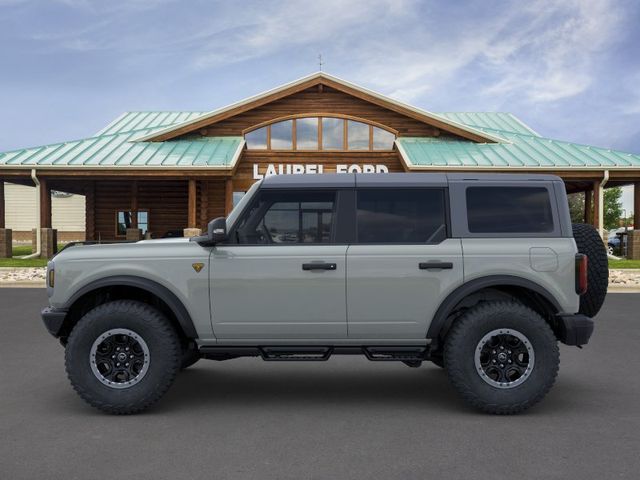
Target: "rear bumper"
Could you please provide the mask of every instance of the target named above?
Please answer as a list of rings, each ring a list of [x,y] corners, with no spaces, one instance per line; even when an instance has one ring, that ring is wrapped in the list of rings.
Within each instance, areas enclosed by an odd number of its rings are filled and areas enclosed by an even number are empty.
[[[59,337],[67,314],[67,310],[51,308],[52,307],[47,307],[42,310],[41,315],[44,323],[46,327],[50,334],[57,338]]]
[[[594,323],[592,319],[582,314],[561,314],[557,316],[558,320],[558,330],[556,333],[560,341],[566,345],[575,346],[579,346],[587,344],[594,330]]]

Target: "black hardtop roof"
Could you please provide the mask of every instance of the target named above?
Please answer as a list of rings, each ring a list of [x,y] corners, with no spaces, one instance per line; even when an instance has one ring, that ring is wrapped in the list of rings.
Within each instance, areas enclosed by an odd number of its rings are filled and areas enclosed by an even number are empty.
[[[546,174],[526,174],[522,173],[514,174],[474,173],[463,172],[459,173],[360,173],[338,174],[307,174],[273,175],[265,177],[262,182],[261,188],[339,188],[362,187],[410,187],[447,186],[449,182],[485,181],[500,181],[504,182],[513,181],[562,181],[558,176]]]

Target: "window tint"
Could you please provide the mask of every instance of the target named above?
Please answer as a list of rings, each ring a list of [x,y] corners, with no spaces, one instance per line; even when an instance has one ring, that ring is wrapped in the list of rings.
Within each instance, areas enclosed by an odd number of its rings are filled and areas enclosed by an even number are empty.
[[[443,189],[399,189],[386,188],[382,189],[364,189],[357,192],[357,230],[359,243],[437,243],[446,238],[446,226],[444,193]]]
[[[241,244],[289,244],[312,243],[331,243],[332,226],[335,192],[300,192],[296,191],[278,192],[263,191],[248,212],[244,214],[236,231],[236,241]]]
[[[550,201],[547,189],[542,187],[468,187],[466,191],[466,199],[469,231],[473,233],[531,233],[552,232],[554,228]]]

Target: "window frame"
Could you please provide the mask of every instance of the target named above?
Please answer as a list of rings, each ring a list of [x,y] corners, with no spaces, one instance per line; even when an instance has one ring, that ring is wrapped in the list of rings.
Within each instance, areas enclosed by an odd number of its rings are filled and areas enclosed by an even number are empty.
[[[150,223],[151,216],[150,209],[144,208],[135,210],[127,209],[115,209],[115,238],[126,238],[126,234],[119,234],[118,225],[119,227],[119,221],[118,216],[120,212],[128,212],[132,214],[134,221],[130,228],[138,228],[138,213],[145,212],[147,213],[147,232],[151,231],[151,221]],[[143,235],[147,234],[145,232]]]
[[[448,188],[443,186],[407,187],[400,187],[383,186],[379,187],[364,187],[356,188],[353,207],[354,209],[354,223],[353,240],[352,244],[357,245],[369,245],[373,246],[378,245],[437,245],[451,238],[451,222],[449,193]],[[440,240],[428,242],[359,242],[358,235],[358,216],[357,205],[359,192],[364,191],[372,191],[387,190],[398,190],[403,191],[418,190],[422,191],[427,190],[440,190],[443,201],[445,228],[445,234]]]
[[[222,245],[228,246],[267,247],[277,247],[286,246],[290,247],[297,246],[325,246],[347,244],[335,240],[340,237],[337,230],[340,213],[341,198],[340,191],[347,189],[331,188],[301,189],[291,189],[287,188],[277,189],[259,189],[256,194],[240,213],[228,233],[228,238]],[[329,192],[333,193],[333,203],[331,225],[331,234],[329,242],[324,243],[320,242],[290,243],[239,243],[237,235],[238,228],[243,222],[249,213],[260,200],[261,196],[266,193],[283,193],[286,192],[295,192],[304,194],[315,193],[324,193]],[[268,207],[270,208],[273,203]]]
[[[389,152],[394,151],[395,145],[395,140],[398,136],[399,132],[392,128],[374,121],[367,119],[350,115],[331,113],[307,113],[282,116],[247,128],[242,131],[243,139],[247,134],[262,128],[266,128],[266,148],[251,148],[250,151],[265,152],[290,152],[294,151],[299,152],[331,152],[335,153],[348,152]],[[297,149],[297,136],[296,119],[312,118],[317,119],[318,129],[317,135],[318,149]],[[341,149],[323,149],[323,118],[333,118],[343,120],[343,140]],[[271,147],[271,126],[282,121],[292,120],[292,148],[288,149],[275,149]],[[368,149],[348,149],[348,121],[353,121],[362,123],[368,126],[369,134],[369,140]],[[394,135],[395,137],[390,149],[374,149],[373,135],[374,129],[373,127],[377,127]]]

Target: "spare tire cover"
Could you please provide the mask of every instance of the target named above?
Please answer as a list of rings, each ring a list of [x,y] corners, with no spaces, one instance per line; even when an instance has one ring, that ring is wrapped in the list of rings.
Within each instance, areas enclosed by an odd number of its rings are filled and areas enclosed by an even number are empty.
[[[600,310],[602,306],[607,292],[608,284],[608,261],[607,252],[603,241],[598,232],[593,226],[586,224],[572,224],[573,234],[577,246],[578,252],[587,255],[588,259],[588,285],[587,292],[580,297],[580,303],[579,312],[590,317],[594,317]]]

